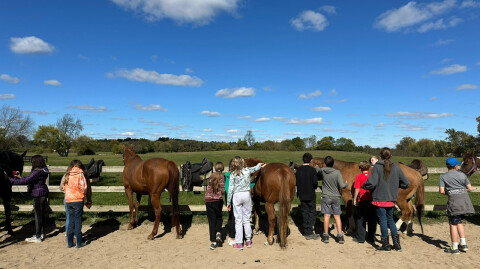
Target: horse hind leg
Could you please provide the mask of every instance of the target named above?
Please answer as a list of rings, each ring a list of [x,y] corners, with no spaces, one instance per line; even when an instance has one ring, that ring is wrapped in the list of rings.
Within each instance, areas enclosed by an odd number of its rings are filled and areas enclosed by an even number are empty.
[[[408,204],[410,209],[410,214],[408,218],[408,220],[406,232],[408,236],[412,236],[413,234],[413,228],[414,212],[414,208],[411,200],[410,199]]]
[[[259,199],[254,198],[253,200],[254,204],[254,216],[255,220],[254,229],[254,234],[257,235],[261,233],[260,228],[259,221],[260,203],[258,200]]]
[[[149,240],[153,240],[154,238],[157,234],[162,212],[162,209],[160,201],[160,194],[151,194],[151,202],[153,206],[155,214],[155,219],[154,226],[152,232],[148,237]]]
[[[135,224],[134,219],[134,215],[133,209],[134,211],[133,198],[133,194],[132,190],[129,189],[125,189],[125,192],[127,196],[129,202],[130,220],[128,227],[128,230],[132,230],[133,229]]]
[[[12,227],[11,224],[11,197],[2,197],[4,201],[4,205],[5,215],[6,218],[5,223],[6,229],[8,234],[12,235],[13,233]]]
[[[139,216],[139,208],[141,200],[142,195],[140,194],[136,194],[135,211],[135,223],[134,221],[135,228],[138,224],[139,220],[138,214]]]
[[[269,223],[268,231],[267,242],[269,245],[273,245],[274,241],[273,234],[274,236],[275,226],[275,213],[274,204],[272,203],[265,203],[265,207],[268,217],[268,225]]]

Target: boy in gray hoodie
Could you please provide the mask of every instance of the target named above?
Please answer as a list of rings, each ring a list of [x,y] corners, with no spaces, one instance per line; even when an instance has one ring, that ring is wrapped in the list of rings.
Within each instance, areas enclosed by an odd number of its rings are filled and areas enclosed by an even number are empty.
[[[345,243],[342,231],[342,225],[340,216],[341,214],[341,208],[340,204],[341,192],[340,190],[347,187],[348,183],[344,181],[341,174],[339,170],[333,168],[334,160],[332,156],[328,156],[324,158],[324,162],[327,167],[319,169],[322,175],[323,182],[322,185],[322,195],[321,210],[324,215],[324,230],[322,236],[322,242],[327,243],[329,242],[329,238],[328,229],[329,224],[330,216],[333,215],[335,220],[337,231],[337,242],[341,244]]]

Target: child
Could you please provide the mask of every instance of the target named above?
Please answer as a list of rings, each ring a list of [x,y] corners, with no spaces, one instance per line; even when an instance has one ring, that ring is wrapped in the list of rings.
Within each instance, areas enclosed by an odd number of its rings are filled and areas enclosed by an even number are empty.
[[[67,247],[69,248],[74,246],[73,240],[74,234],[76,239],[76,247],[79,248],[85,245],[82,241],[82,234],[81,230],[82,226],[82,215],[85,195],[87,192],[87,183],[84,174],[84,167],[81,161],[77,160],[73,160],[71,163],[72,168],[71,169],[64,181],[65,201],[67,205],[67,212],[69,221],[67,229]]]
[[[353,201],[355,206],[357,207],[357,217],[356,222],[357,232],[356,237],[353,238],[353,241],[364,244],[365,240],[370,243],[374,243],[377,223],[376,220],[376,215],[374,206],[372,204],[372,200],[371,191],[362,188],[363,183],[367,180],[370,174],[369,171],[370,165],[365,161],[359,163],[359,167],[361,171],[361,174],[357,175],[355,180],[354,187],[355,189]],[[368,233],[366,237],[366,223],[368,223]]]
[[[363,185],[364,189],[372,191],[372,203],[375,207],[377,215],[379,220],[381,232],[381,238],[382,246],[377,248],[376,250],[381,251],[390,252],[392,247],[389,245],[388,228],[390,228],[390,230],[393,242],[393,249],[401,252],[401,247],[398,232],[393,217],[393,210],[398,194],[398,188],[406,189],[410,186],[410,182],[405,176],[399,166],[391,161],[391,153],[390,149],[385,147],[380,151],[380,160],[375,164],[367,180]]]
[[[252,230],[250,224],[250,219],[252,207],[250,192],[250,175],[262,168],[262,163],[258,163],[255,167],[250,168],[246,167],[244,159],[236,155],[232,162],[232,169],[230,175],[230,180],[227,199],[227,209],[229,212],[232,208],[232,204],[234,205],[233,210],[235,218],[235,243],[234,248],[242,250],[243,248],[243,229],[245,229],[246,246],[251,247]]]
[[[333,215],[335,220],[337,231],[337,236],[336,238],[338,243],[342,244],[345,242],[343,237],[341,219],[340,220],[341,211],[340,200],[341,196],[340,189],[346,188],[348,185],[348,183],[343,181],[342,175],[338,170],[333,168],[334,160],[332,156],[328,156],[324,158],[324,162],[327,167],[320,169],[323,178],[322,191],[322,195],[321,210],[324,215],[324,230],[322,236],[322,242],[329,243],[329,239],[328,228],[329,224],[330,216]]]
[[[318,186],[318,182],[317,173],[316,169],[309,165],[312,159],[312,155],[309,153],[305,153],[302,158],[304,164],[296,170],[296,177],[297,195],[299,198],[301,203],[300,205],[303,221],[303,233],[306,240],[314,239],[315,240],[319,239],[320,235],[314,233],[313,229],[316,219],[316,195],[315,190]]]
[[[48,199],[49,190],[46,181],[49,175],[49,172],[44,159],[41,155],[36,155],[31,158],[32,166],[31,175],[22,178],[20,175],[15,175],[16,178],[9,178],[10,182],[14,185],[28,185],[32,187],[28,188],[31,195],[33,197],[36,232],[34,236],[24,240],[28,242],[39,243],[44,239],[46,221],[45,216],[48,203],[47,199]]]
[[[223,218],[222,220],[223,195],[225,192],[225,182],[223,174],[224,166],[222,162],[217,162],[215,165],[215,172],[210,176],[209,181],[205,195],[205,199],[206,209],[209,225],[210,243],[211,241],[210,249],[213,250],[222,243],[220,229],[221,231],[222,224]]]
[[[228,212],[228,219],[226,227],[227,228],[228,240],[228,245],[230,246],[234,246],[235,244],[235,220],[234,215],[232,210],[231,210],[229,211]],[[232,163],[233,159],[231,159],[229,163],[229,170],[225,175],[225,203],[228,204],[227,201],[229,184],[229,180],[232,167]]]
[[[460,164],[456,158],[452,157],[446,160],[446,164],[448,171],[440,176],[439,183],[439,192],[448,196],[447,211],[449,218],[450,232],[452,243],[451,248],[444,249],[446,253],[459,254],[459,251],[466,252],[468,249],[466,242],[466,236],[464,227],[462,220],[465,214],[475,213],[474,209],[469,196],[468,192],[472,191],[472,187],[466,175],[463,173],[457,170]],[[460,236],[460,243],[459,245],[458,236]]]

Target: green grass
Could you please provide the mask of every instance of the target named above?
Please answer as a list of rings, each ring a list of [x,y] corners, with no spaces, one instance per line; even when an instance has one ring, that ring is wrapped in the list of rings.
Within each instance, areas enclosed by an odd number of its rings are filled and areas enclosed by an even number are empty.
[[[228,151],[216,151],[194,152],[165,153],[161,152],[139,154],[143,159],[147,159],[155,157],[160,157],[175,161],[179,165],[185,163],[187,160],[193,163],[200,162],[204,157],[213,162],[221,161],[226,165],[232,157],[238,155],[244,157],[255,157],[260,159],[267,163],[272,162],[276,162],[287,163],[292,160],[296,162],[300,163],[304,151],[249,151],[230,150]],[[123,166],[123,159],[121,154],[115,154],[108,152],[101,152],[96,155],[88,156],[79,156],[72,154],[68,157],[62,157],[57,154],[48,154],[48,164],[55,166],[67,166],[71,160],[78,159],[85,163],[89,162],[92,157],[98,160],[102,159],[107,166]],[[368,160],[370,155],[365,153],[353,152],[329,151],[309,151],[314,157],[323,157],[330,155],[339,160],[356,162]],[[421,157],[420,159],[429,167],[445,167],[445,157]],[[395,157],[394,155],[393,160],[399,162],[409,163],[418,157]]]

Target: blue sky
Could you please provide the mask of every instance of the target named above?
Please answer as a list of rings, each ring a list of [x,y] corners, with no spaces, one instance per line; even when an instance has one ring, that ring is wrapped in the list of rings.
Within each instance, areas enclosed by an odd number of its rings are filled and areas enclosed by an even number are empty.
[[[124,138],[129,137],[155,139],[162,136],[209,141],[236,141],[251,129],[257,141],[289,139],[314,135],[319,139],[326,136],[351,138],[357,145],[395,146],[402,137],[445,139],[445,129],[452,128],[476,135],[480,90],[480,0],[408,1],[337,1],[303,0],[294,1],[244,0],[132,0],[37,1],[13,0],[0,2],[0,105],[6,104],[28,113],[37,125],[54,124],[65,112],[81,119],[84,126],[83,134],[96,138]]]

